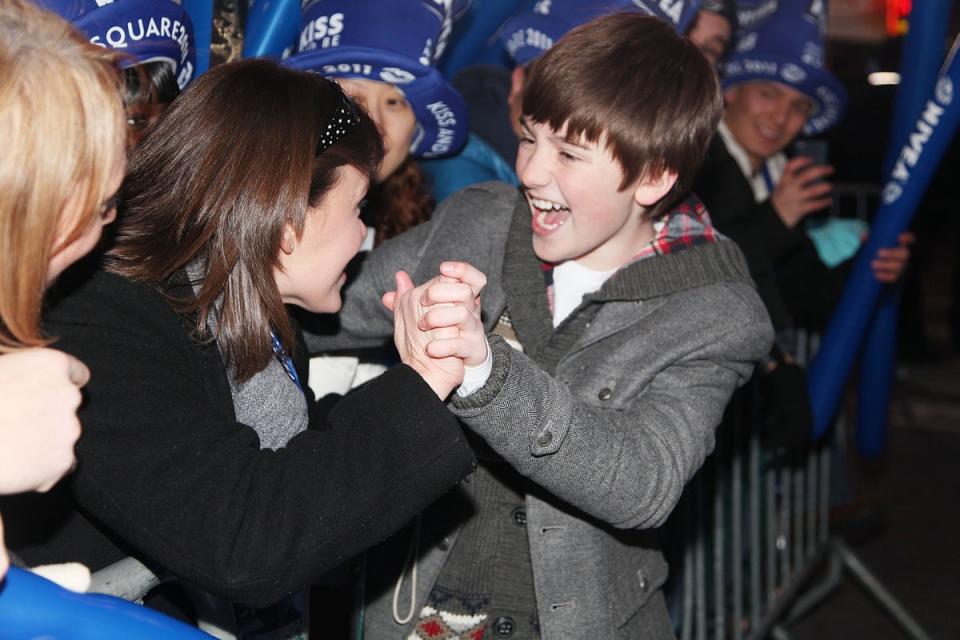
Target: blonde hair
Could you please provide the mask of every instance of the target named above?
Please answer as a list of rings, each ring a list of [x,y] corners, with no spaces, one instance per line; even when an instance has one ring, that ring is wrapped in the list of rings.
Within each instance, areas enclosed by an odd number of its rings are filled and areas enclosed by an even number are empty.
[[[50,259],[59,249],[76,239],[100,214],[101,202],[109,196],[110,178],[124,157],[125,123],[116,53],[90,43],[65,21],[22,0],[0,1],[0,137],[5,151],[0,157],[0,353],[46,343],[38,326]],[[78,220],[63,219],[69,202],[69,211],[80,211]],[[52,246],[59,236],[64,240],[56,247]]]

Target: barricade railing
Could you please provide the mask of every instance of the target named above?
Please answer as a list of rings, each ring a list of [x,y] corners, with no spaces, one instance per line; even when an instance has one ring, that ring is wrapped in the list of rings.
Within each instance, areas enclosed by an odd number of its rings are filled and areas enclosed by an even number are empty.
[[[681,549],[665,539],[672,566],[672,578],[666,589],[680,640],[759,640],[763,638],[790,639],[787,627],[811,610],[838,587],[845,571],[860,583],[911,639],[926,640],[930,637],[830,527],[831,483],[835,471],[846,456],[846,428],[841,417],[829,437],[801,452],[768,451],[762,446],[759,415],[759,385],[754,381],[736,394],[717,433],[716,449],[689,485],[664,535],[682,537]],[[834,187],[834,211],[864,219],[880,195],[875,185],[846,184]],[[819,347],[819,335],[799,330],[796,357],[801,366],[810,360]]]

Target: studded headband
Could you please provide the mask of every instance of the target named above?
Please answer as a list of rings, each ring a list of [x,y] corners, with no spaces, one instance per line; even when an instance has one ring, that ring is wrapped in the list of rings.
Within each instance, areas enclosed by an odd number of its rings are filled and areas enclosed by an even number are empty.
[[[327,123],[319,138],[316,151],[318,155],[328,149],[357,127],[360,121],[354,102],[347,96],[336,82],[331,81],[339,95],[339,105]]]

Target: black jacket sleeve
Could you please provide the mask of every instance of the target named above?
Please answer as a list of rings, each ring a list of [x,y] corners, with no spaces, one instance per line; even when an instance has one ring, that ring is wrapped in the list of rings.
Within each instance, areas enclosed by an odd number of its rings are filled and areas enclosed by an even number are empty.
[[[774,326],[777,331],[793,325],[793,319],[777,285],[775,264],[796,247],[800,239],[796,232],[784,226],[769,200],[756,204],[752,189],[733,158],[726,149],[720,137],[716,136],[710,145],[707,156],[694,184],[694,192],[704,203],[716,228],[739,245],[744,255],[760,296],[767,308]]]
[[[72,482],[76,504],[108,535],[123,541],[148,563],[233,600],[256,606],[266,605],[301,587],[351,556],[385,538],[452,487],[473,469],[474,459],[454,418],[418,375],[402,364],[339,402],[329,414],[329,428],[302,432],[281,450],[261,450],[255,431],[235,420],[224,368],[215,344],[200,345],[189,337],[189,326],[156,291],[103,272],[52,310],[47,328],[60,338],[57,346],[83,360],[92,371],[81,416],[84,432],[77,449],[79,464]]]

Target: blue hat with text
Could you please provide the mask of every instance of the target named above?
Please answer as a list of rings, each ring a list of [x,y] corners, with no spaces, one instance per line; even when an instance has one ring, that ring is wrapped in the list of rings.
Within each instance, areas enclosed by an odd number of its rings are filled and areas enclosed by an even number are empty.
[[[468,132],[467,109],[463,99],[434,66],[446,44],[458,4],[443,0],[394,0],[386,4],[381,0],[315,0],[304,7],[296,53],[283,62],[294,69],[313,71],[328,77],[358,78],[389,83],[401,90],[414,111],[417,125],[410,151],[413,156],[421,158],[443,157],[457,152],[465,144]]]
[[[678,33],[684,33],[695,18],[701,0],[539,0],[532,9],[519,12],[506,21],[500,31],[500,38],[512,59],[519,65],[524,65],[541,55],[570,30],[602,15],[631,10],[637,10],[662,19],[671,24]]]
[[[723,65],[722,86],[724,90],[742,83],[754,81],[772,81],[786,85],[801,92],[812,100],[814,107],[805,125],[804,134],[811,135],[821,133],[835,124],[843,113],[847,99],[846,91],[836,78],[824,68],[823,36],[825,31],[826,8],[824,0],[781,0],[777,11],[763,21],[757,29],[743,32],[738,38],[736,50]]]
[[[186,11],[177,3],[170,0],[35,0],[38,5],[61,16],[88,37],[91,43],[127,54],[120,64],[125,68],[143,63],[158,61],[166,62],[171,66],[179,87],[183,89],[193,77],[196,66],[196,55],[193,25]]]

